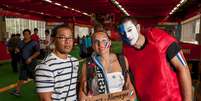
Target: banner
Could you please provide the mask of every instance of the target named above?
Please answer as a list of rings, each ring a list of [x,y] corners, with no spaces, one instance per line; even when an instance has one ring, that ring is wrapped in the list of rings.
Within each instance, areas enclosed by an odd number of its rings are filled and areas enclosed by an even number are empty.
[[[95,96],[86,97],[85,96],[84,101],[135,101],[133,100],[129,100],[134,96],[130,96],[130,92],[132,91],[129,90],[125,90],[125,91],[114,93],[106,94],[102,94]],[[135,97],[131,99],[137,98],[136,97],[136,96],[135,93],[133,93],[135,96]]]

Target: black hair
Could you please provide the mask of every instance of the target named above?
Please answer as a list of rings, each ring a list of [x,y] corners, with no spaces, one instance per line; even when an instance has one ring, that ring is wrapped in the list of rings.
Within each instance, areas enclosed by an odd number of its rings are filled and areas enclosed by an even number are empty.
[[[72,31],[71,27],[65,24],[60,24],[62,25],[59,25],[53,28],[52,31],[51,37],[56,37],[58,29],[63,28],[70,29]]]
[[[48,34],[50,33],[48,29],[47,30],[46,28],[45,33],[49,33]]]
[[[11,34],[11,38],[12,38],[16,36],[15,34]]]
[[[129,20],[131,20],[136,26],[137,24],[137,20],[132,16],[124,16],[122,17],[121,17],[119,25],[120,24],[121,24]]]
[[[32,32],[28,29],[24,29],[23,31],[23,35],[25,32],[29,32],[30,35],[31,33]]]
[[[18,33],[15,35],[20,37],[21,35]]]
[[[38,28],[34,28],[34,31],[38,31]]]
[[[105,30],[102,24],[98,23],[100,24],[96,24],[94,27],[94,32],[105,32]]]

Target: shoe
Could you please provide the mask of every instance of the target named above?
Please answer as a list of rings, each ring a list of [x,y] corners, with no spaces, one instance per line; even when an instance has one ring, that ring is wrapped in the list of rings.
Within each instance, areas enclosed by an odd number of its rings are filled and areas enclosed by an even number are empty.
[[[10,95],[21,96],[20,91],[14,90],[8,93],[12,94]]]

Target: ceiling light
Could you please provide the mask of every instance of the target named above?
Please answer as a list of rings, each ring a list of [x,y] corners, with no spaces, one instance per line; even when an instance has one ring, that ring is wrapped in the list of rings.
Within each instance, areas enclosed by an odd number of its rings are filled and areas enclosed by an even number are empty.
[[[50,3],[52,3],[52,1],[50,0],[43,0]]]
[[[75,11],[79,13],[82,11],[76,10]]]
[[[59,3],[53,3],[56,5],[61,6],[61,4]]]
[[[88,14],[84,12],[83,14],[86,15]]]
[[[170,14],[166,16],[163,20],[164,21],[166,21],[170,16],[171,15],[181,6],[188,0],[182,0],[168,13]]]
[[[64,8],[70,8],[68,6],[64,6]]]
[[[56,18],[61,19],[61,17],[60,16],[56,16]]]
[[[42,13],[41,11],[40,14],[44,15],[43,11]]]
[[[111,0],[112,3],[118,8],[120,8],[118,9],[126,15],[129,16],[128,12],[121,6],[123,5],[118,4],[120,3],[115,0]]]
[[[52,1],[50,0],[44,0],[44,1],[57,5],[58,6],[62,6],[64,8],[69,9],[76,12],[89,16],[90,15],[84,12],[82,12],[73,8],[67,6],[61,5],[61,4],[56,2],[52,3]],[[59,18],[58,16],[57,18]]]
[[[180,3],[180,4],[186,1],[187,0],[181,0]]]
[[[169,14],[172,15],[178,8],[184,4],[187,0],[181,0],[171,11]]]
[[[180,5],[180,3],[175,6],[177,7],[181,6]]]

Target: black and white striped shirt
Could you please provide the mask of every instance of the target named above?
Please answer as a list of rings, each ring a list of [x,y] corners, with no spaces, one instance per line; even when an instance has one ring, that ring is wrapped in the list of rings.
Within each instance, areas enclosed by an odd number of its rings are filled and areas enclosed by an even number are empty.
[[[45,59],[37,66],[35,71],[36,81],[37,92],[39,93],[46,92],[52,92],[52,100],[55,101],[73,101],[77,100],[76,89],[78,74],[79,63],[77,59],[68,55],[68,58],[66,59],[62,59],[56,56],[56,55],[52,53],[48,55],[46,59]]]

